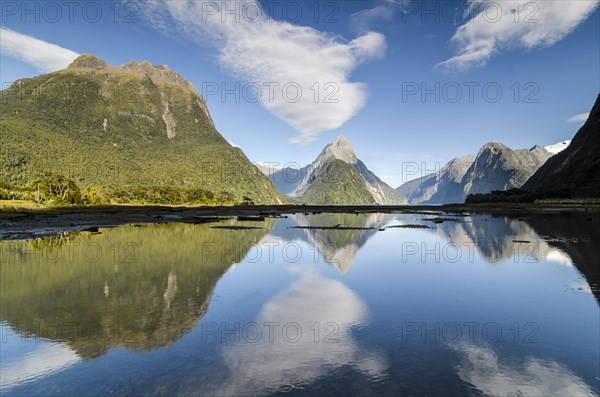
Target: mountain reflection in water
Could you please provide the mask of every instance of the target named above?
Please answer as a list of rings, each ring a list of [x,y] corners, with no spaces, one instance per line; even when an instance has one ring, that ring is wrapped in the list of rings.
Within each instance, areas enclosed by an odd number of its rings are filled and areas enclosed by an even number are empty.
[[[218,224],[235,228],[213,228],[214,224],[181,224],[129,225],[99,231],[67,233],[51,238],[22,241],[0,241],[0,319],[3,332],[0,391],[18,395],[61,393],[74,395],[84,388],[94,395],[116,390],[121,394],[175,394],[262,395],[290,391],[327,394],[333,392],[444,394],[447,389],[463,394],[502,395],[598,395],[598,384],[589,375],[598,369],[593,359],[574,352],[593,351],[596,342],[587,338],[598,326],[587,313],[597,313],[600,300],[597,265],[599,230],[586,214],[550,214],[521,218],[505,216],[450,214],[432,214],[299,214],[253,222],[224,221]],[[401,333],[406,321],[428,315],[435,320],[464,321],[457,308],[462,308],[472,318],[483,321],[490,312],[525,318],[533,311],[542,311],[544,318],[536,344],[511,347],[478,338],[405,342]],[[463,301],[462,295],[477,293],[466,290],[458,296],[437,295],[457,281],[435,273],[442,269],[473,284],[508,282],[504,298],[498,296],[498,307],[477,307],[477,300]],[[442,244],[464,250],[464,268],[441,255],[443,267],[432,268],[427,257],[416,253],[401,263],[403,245]],[[232,324],[256,324],[264,335],[253,342],[223,337],[205,341],[206,325],[225,326]],[[267,339],[265,324],[291,325],[303,331],[293,343],[278,333]],[[564,284],[564,290],[551,293],[553,303],[535,299],[539,290],[527,289],[528,283],[541,286],[548,277],[548,289]],[[560,323],[553,309],[590,319],[570,329]],[[294,243],[304,253],[300,260],[289,260],[282,248]],[[502,282],[484,269],[510,269]],[[323,343],[329,334],[335,343]],[[573,347],[573,357],[564,353]]]
[[[48,238],[26,241],[1,241],[4,258],[0,272],[0,289],[1,321],[23,334],[66,343],[83,358],[92,358],[105,354],[110,348],[120,345],[135,350],[147,350],[170,345],[192,329],[207,310],[212,292],[218,280],[232,264],[242,261],[248,250],[266,234],[268,230],[250,230],[238,233],[212,228],[208,225],[158,224],[139,227],[131,225],[105,230],[100,234],[74,233]]]

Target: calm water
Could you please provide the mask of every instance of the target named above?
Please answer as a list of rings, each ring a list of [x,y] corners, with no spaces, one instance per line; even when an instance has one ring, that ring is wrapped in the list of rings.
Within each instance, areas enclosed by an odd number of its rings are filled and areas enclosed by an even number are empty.
[[[175,224],[124,226],[93,233],[73,233],[46,239],[0,242],[1,350],[0,394],[5,395],[274,395],[458,395],[597,396],[600,392],[599,354],[600,348],[598,262],[600,231],[586,216],[552,215],[523,219],[484,215],[470,216],[438,215],[450,219],[440,224],[427,220],[437,215],[408,214],[342,214],[298,215],[258,222],[228,221],[216,224]],[[243,226],[234,230],[214,226]]]

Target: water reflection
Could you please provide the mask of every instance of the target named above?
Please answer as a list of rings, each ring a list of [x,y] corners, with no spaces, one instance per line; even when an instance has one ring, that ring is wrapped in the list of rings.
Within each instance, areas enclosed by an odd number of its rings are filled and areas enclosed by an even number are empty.
[[[511,259],[516,262],[530,263],[542,261],[551,262],[567,266],[576,266],[586,280],[581,283],[570,285],[576,290],[586,292],[592,291],[600,303],[600,271],[593,265],[597,258],[592,241],[600,241],[600,233],[586,214],[558,214],[538,215],[534,217],[521,217],[478,215],[449,215],[440,217],[444,222],[433,224],[431,214],[332,214],[316,215],[298,214],[282,220],[276,225],[266,239],[282,239],[286,241],[302,240],[318,251],[322,258],[343,273],[348,272],[354,263],[360,249],[375,235],[390,226],[407,225],[419,225],[431,227],[423,230],[430,231],[466,251],[473,247],[484,260],[491,264],[501,264]]]
[[[417,223],[432,226],[427,216],[382,214],[337,214],[309,215],[299,214],[285,219],[268,219],[257,228],[236,231],[212,228],[208,225],[172,224],[168,225],[126,226],[105,230],[102,234],[73,233],[45,239],[0,242],[3,260],[0,269],[1,304],[2,310],[0,319],[24,335],[34,335],[66,343],[82,357],[97,357],[116,345],[146,350],[171,344],[193,327],[206,311],[215,284],[230,266],[240,262],[252,247],[261,240],[304,241],[340,272],[345,274],[352,266],[360,249],[383,228],[390,225]],[[443,222],[428,230],[459,246],[474,246],[484,260],[498,265],[518,255],[523,262],[543,260],[570,266],[574,264],[587,280],[570,286],[583,292],[593,292],[599,299],[598,270],[593,264],[597,258],[591,241],[600,241],[600,234],[584,216],[549,215],[528,219],[474,215]],[[397,229],[389,229],[384,233],[394,233]]]
[[[3,256],[0,271],[0,290],[1,320],[24,337],[44,338],[67,345],[83,358],[92,358],[105,354],[111,347],[122,346],[135,350],[150,350],[157,347],[170,345],[192,329],[207,310],[214,287],[219,279],[231,265],[242,260],[250,248],[266,234],[275,221],[265,221],[267,228],[247,230],[241,233],[212,228],[208,225],[163,224],[138,227],[132,225],[106,230],[102,234],[74,233],[53,238],[24,241],[0,241]]]
[[[72,233],[46,239],[0,242],[0,318],[2,329],[9,329],[7,343],[2,343],[1,389],[45,394],[45,381],[62,391],[97,385],[99,395],[130,386],[132,393],[149,394],[163,389],[170,394],[185,390],[187,394],[258,395],[294,390],[320,391],[321,382],[347,382],[359,377],[366,392],[377,386],[388,394],[400,394],[429,379],[428,371],[445,374],[444,382],[458,390],[489,395],[592,395],[597,392],[589,374],[595,368],[583,359],[562,360],[570,348],[582,357],[596,345],[588,337],[598,324],[586,320],[597,306],[587,293],[599,297],[596,241],[600,241],[599,231],[586,215],[546,215],[527,218],[481,215],[439,215],[434,222],[431,214],[299,214],[286,218],[242,223],[255,228],[219,229],[207,224],[130,225],[91,233]],[[411,345],[394,337],[406,321],[499,321],[507,331],[513,320],[540,321],[540,346],[520,346],[511,352],[502,347],[463,342],[451,345],[451,358],[446,344]],[[473,249],[473,260],[438,264],[419,261],[399,263],[402,242],[452,243]],[[202,326],[210,321],[220,324],[251,319],[263,334],[256,341],[200,343]],[[293,266],[282,256],[265,255],[275,242],[297,242],[313,251]],[[574,329],[568,329],[556,312],[579,323]],[[84,364],[94,369],[87,380],[78,371]],[[565,284],[577,294],[564,294],[558,289]],[[18,388],[26,383],[38,382],[40,387]],[[314,253],[323,260],[308,264]],[[124,351],[116,360],[109,351]],[[233,220],[220,225],[241,226]]]
[[[215,392],[227,395],[261,395],[277,391],[282,388],[293,388],[308,384],[338,367],[349,366],[374,379],[383,378],[388,364],[382,355],[362,349],[352,334],[353,328],[364,326],[367,321],[367,306],[352,290],[339,281],[322,277],[314,269],[303,267],[294,267],[290,269],[299,275],[299,279],[293,283],[284,291],[265,303],[255,321],[262,333],[256,343],[238,343],[223,349],[223,357],[230,370],[230,376]],[[268,330],[265,324],[270,324],[272,328]]]
[[[541,238],[548,242],[548,244],[568,254],[577,268],[584,276],[598,303],[600,303],[600,268],[597,264],[598,260],[598,248],[596,244],[600,241],[600,229],[597,225],[598,219],[593,219],[589,214],[568,214],[564,215],[550,215],[535,217],[528,220],[527,221]]]
[[[597,247],[594,246],[594,242],[600,241],[600,229],[594,226],[592,219],[586,214],[546,214],[525,218],[514,218],[506,216],[491,217],[483,215],[473,215],[437,225],[436,233],[450,242],[465,246],[474,245],[483,259],[492,264],[502,264],[510,259],[526,263],[542,261],[551,262],[570,267],[575,266],[586,281],[571,287],[584,292],[593,292],[598,302],[600,302],[600,268],[593,264],[597,262]]]
[[[289,241],[300,240],[305,242],[318,251],[322,258],[342,273],[346,273],[352,266],[360,249],[365,245],[368,240],[396,216],[391,214],[323,214],[315,215],[301,214],[291,215],[288,222],[281,222],[271,231],[270,236],[279,237]]]
[[[32,341],[25,346],[19,335],[7,332],[8,329],[6,324],[0,324],[4,331],[2,344],[20,344],[24,350],[12,353],[3,349],[2,359],[0,365],[0,390],[6,389],[33,380],[42,378],[64,369],[82,360],[74,351],[65,344],[61,343],[33,343]]]
[[[438,226],[437,233],[449,241],[463,245],[471,244],[475,246],[481,256],[489,263],[502,263],[518,254],[522,258],[526,257],[537,260],[546,260],[568,265],[572,265],[572,260],[564,251],[552,247],[545,241],[541,239],[526,219],[517,219],[504,216],[492,217],[477,215],[462,218],[458,221],[444,222]]]
[[[576,396],[597,396],[585,382],[566,367],[553,360],[547,360],[531,357],[501,360],[492,348],[479,346],[464,341],[450,346],[461,356],[461,361],[457,368],[457,372],[461,379],[475,387],[486,396],[530,396],[534,397],[543,396],[551,397]]]

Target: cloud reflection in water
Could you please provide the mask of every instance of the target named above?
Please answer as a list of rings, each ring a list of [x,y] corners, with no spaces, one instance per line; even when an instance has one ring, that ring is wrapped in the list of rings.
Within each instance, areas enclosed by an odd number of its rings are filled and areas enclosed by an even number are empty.
[[[364,351],[352,335],[352,328],[365,325],[367,317],[367,308],[364,302],[351,290],[339,281],[323,277],[310,268],[292,267],[291,270],[299,274],[300,278],[287,289],[264,304],[256,320],[256,324],[275,323],[280,324],[273,333],[273,339],[269,340],[266,327],[263,327],[263,335],[257,343],[243,342],[224,348],[223,356],[232,376],[224,382],[226,389],[219,387],[219,393],[230,395],[242,393],[247,394],[266,394],[287,386],[296,386],[309,383],[337,368],[344,366],[349,366],[375,380],[386,376],[387,360],[375,352]],[[288,341],[282,334],[284,325],[296,323],[302,331],[302,335],[296,343],[289,340],[297,338],[296,328],[290,328]],[[315,322],[319,324],[320,332],[316,340],[314,329]],[[337,332],[325,341],[335,328]],[[323,327],[331,322],[336,326]]]

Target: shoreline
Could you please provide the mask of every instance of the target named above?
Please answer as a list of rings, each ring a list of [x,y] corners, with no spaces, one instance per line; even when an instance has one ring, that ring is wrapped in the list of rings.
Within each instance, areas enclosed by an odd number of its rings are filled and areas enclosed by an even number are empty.
[[[268,205],[246,206],[198,206],[194,207],[178,206],[141,206],[119,205],[81,206],[48,206],[44,207],[14,206],[0,206],[0,240],[18,240],[48,237],[66,232],[93,230],[131,224],[169,223],[173,222],[195,224],[213,222],[220,222],[226,219],[237,217],[277,217],[299,213],[309,214],[328,213],[348,213],[352,214],[377,213],[414,213],[426,216],[448,214],[488,213],[497,215],[520,216],[529,214],[572,213],[585,213],[596,214],[600,213],[600,202],[558,203],[541,203],[453,204],[438,206],[412,205]]]

